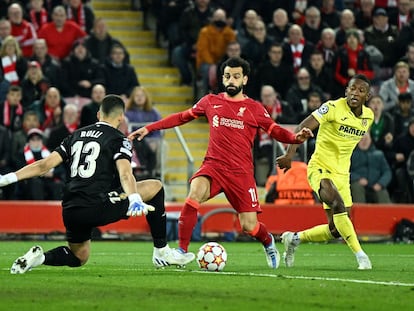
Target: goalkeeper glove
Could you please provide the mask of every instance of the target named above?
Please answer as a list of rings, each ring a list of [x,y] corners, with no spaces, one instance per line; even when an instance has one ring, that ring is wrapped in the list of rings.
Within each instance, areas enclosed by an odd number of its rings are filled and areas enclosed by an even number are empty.
[[[18,181],[17,176],[15,173],[9,173],[5,175],[0,175],[0,187],[6,186],[10,184],[14,183]]]
[[[129,207],[127,212],[126,215],[129,216],[135,217],[136,216],[141,216],[142,214],[147,215],[149,211],[154,211],[155,209],[156,208],[143,202],[141,196],[137,193],[135,193],[128,196],[129,202]]]

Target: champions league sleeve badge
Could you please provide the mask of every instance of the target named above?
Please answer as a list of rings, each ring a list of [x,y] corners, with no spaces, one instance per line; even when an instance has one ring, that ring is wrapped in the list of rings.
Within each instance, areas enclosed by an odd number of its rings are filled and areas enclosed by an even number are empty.
[[[126,138],[123,140],[123,147],[127,149],[128,150],[132,150],[132,145],[130,141]]]
[[[329,111],[329,107],[325,104],[323,104],[318,108],[318,112],[322,115],[325,114]]]

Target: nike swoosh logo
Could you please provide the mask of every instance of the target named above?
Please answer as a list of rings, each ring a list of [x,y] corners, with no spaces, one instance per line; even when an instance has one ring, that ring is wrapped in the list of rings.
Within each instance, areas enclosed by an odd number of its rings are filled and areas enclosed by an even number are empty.
[[[217,108],[222,107],[222,105],[213,105],[213,108]]]
[[[255,204],[252,204],[252,208],[253,208],[257,207],[257,203],[253,203]]]

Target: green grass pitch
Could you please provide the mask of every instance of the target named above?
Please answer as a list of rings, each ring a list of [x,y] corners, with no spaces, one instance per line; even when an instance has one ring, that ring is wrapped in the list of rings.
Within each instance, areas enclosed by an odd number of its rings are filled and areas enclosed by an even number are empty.
[[[205,311],[214,310],[225,311],[238,310],[359,310],[392,311],[414,310],[414,245],[380,244],[363,244],[364,248],[369,255],[373,264],[373,271],[357,271],[354,257],[346,245],[341,243],[319,244],[304,244],[298,249],[294,268],[286,268],[283,264],[276,270],[268,269],[261,244],[252,242],[221,242],[228,252],[228,262],[223,272],[200,272],[195,261],[182,270],[171,267],[156,270],[151,264],[152,244],[148,242],[136,242],[116,241],[112,242],[94,241],[92,245],[92,254],[89,261],[85,266],[78,268],[41,266],[21,275],[11,275],[9,269],[14,259],[23,254],[34,244],[39,244],[46,250],[62,244],[62,242],[17,242],[1,241],[0,246],[0,310],[34,311],[39,310],[75,310],[79,311],[88,310],[149,310],[154,311],[163,310],[174,311],[178,310]],[[189,250],[196,251],[201,244],[192,242]],[[176,247],[176,243],[170,243],[171,247]],[[280,242],[277,247],[282,250]]]

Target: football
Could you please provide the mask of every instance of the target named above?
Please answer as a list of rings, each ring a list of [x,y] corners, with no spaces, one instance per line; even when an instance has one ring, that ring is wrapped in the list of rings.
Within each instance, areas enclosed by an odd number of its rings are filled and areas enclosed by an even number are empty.
[[[222,271],[226,265],[227,259],[227,253],[224,247],[218,243],[214,242],[208,242],[201,246],[197,254],[197,262],[200,268],[201,269],[207,271]]]

